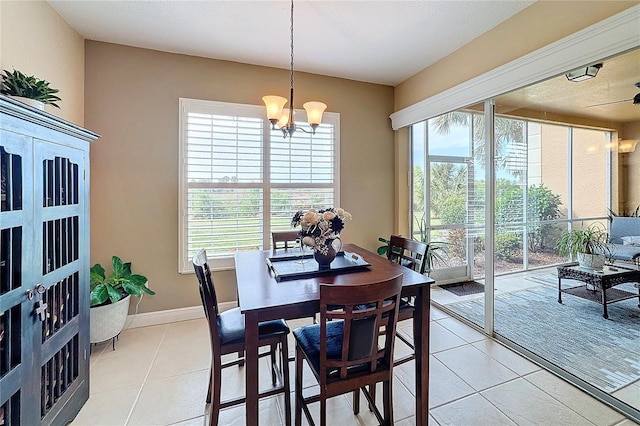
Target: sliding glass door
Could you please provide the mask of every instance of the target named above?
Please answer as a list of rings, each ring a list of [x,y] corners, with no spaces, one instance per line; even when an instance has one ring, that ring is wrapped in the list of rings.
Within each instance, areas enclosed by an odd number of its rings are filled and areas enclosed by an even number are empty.
[[[475,324],[487,332],[523,349],[598,390],[620,395],[640,381],[640,372],[627,380],[607,376],[606,365],[600,365],[605,353],[588,353],[595,347],[605,348],[609,343],[625,349],[623,340],[601,335],[596,341],[591,337],[597,333],[587,331],[603,320],[600,314],[591,315],[602,307],[589,301],[578,304],[573,300],[557,303],[557,266],[570,260],[558,255],[556,244],[560,235],[568,230],[599,223],[606,228],[612,193],[611,171],[613,130],[542,121],[514,113],[506,114],[496,105],[490,130],[484,124],[487,117],[478,105],[438,116],[412,126],[412,236],[442,249],[440,262],[434,262],[431,274],[438,284],[431,289],[433,302]],[[621,316],[616,336],[625,329],[621,327],[626,317]],[[629,370],[625,361],[613,363]],[[634,354],[624,349],[620,354],[626,354],[633,359]],[[587,364],[593,367],[589,372],[580,366]]]
[[[473,108],[454,112],[412,126],[412,235],[414,239],[429,242],[436,255],[429,274],[442,285],[434,289],[435,297],[443,302],[456,300],[460,297],[482,300],[482,286],[472,285],[474,277],[484,277],[484,181],[485,177],[483,136],[484,131],[482,105],[478,105]],[[467,287],[454,294],[456,285],[446,286],[460,282],[467,282]]]

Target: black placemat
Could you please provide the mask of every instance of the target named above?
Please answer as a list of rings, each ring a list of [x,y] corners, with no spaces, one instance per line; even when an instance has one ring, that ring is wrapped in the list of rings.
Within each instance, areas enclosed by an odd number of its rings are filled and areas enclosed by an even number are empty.
[[[356,253],[346,252],[340,252],[331,264],[329,269],[320,269],[318,264],[313,258],[312,254],[304,256],[302,260],[300,255],[291,257],[277,256],[267,258],[267,265],[273,271],[275,279],[279,281],[287,279],[294,279],[307,278],[322,275],[327,275],[367,269],[371,265]]]

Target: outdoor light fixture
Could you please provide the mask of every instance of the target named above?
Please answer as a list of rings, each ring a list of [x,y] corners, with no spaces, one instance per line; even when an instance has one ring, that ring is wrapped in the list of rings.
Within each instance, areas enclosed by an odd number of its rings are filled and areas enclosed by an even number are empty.
[[[574,70],[565,74],[566,78],[570,81],[577,82],[583,81],[594,77],[597,75],[598,71],[603,66],[602,62],[597,64],[591,65]]]
[[[274,95],[269,95],[262,98],[265,104],[268,118],[272,125],[272,129],[281,129],[284,136],[292,136],[296,129],[295,123],[293,119],[294,113],[294,46],[293,41],[294,21],[293,10],[294,6],[292,0],[291,5],[290,30],[291,38],[290,87],[289,108],[283,108],[287,102],[286,98]],[[311,101],[303,104],[307,114],[307,120],[312,130],[308,132],[304,129],[299,129],[305,132],[315,134],[316,128],[321,124],[324,111],[327,107],[323,102]]]
[[[635,151],[636,146],[638,142],[638,140],[628,139],[630,140],[620,140],[618,143],[618,152],[621,153],[630,153]]]

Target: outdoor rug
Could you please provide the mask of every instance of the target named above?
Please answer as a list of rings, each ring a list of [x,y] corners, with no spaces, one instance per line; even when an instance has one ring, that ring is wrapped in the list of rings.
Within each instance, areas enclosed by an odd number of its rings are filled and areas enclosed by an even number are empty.
[[[440,285],[441,288],[450,292],[458,296],[463,296],[476,294],[484,292],[484,285],[480,283],[473,281],[466,281],[468,282],[459,283],[444,285]]]
[[[602,305],[567,294],[562,295],[563,304],[557,303],[557,275],[546,274],[547,284],[520,291],[497,294],[495,304],[495,331],[576,376],[607,392],[612,392],[640,378],[640,310],[637,297],[608,305],[609,320],[604,320]],[[476,323],[482,323],[484,316],[484,301],[471,300],[448,305],[449,308]],[[631,282],[617,287],[637,294],[638,290]],[[563,287],[570,284],[569,280],[563,280]]]
[[[547,272],[536,275],[530,276],[526,276],[525,279],[526,280],[553,287],[557,290],[558,284],[557,271],[552,272]],[[563,279],[563,288],[566,286],[571,286],[572,281],[576,283],[573,285],[579,285],[580,283],[576,281],[572,280],[567,280]]]

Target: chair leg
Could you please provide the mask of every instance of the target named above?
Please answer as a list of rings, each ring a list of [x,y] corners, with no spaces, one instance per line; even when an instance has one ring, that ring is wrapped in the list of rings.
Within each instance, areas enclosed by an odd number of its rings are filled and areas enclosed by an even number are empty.
[[[208,391],[206,399],[206,403],[211,403],[212,386],[213,376],[213,368],[210,368],[209,382],[208,387]]]
[[[376,388],[377,384],[375,383],[370,385],[369,386],[369,393],[371,397],[371,400],[375,402],[376,398]],[[370,411],[374,411],[374,407],[373,404],[369,403],[369,409]]]
[[[276,355],[277,345],[275,344],[271,344],[270,347],[271,370],[272,385],[276,387],[277,381],[276,369],[277,364]]]
[[[290,384],[289,364],[288,345],[287,338],[286,334],[283,338],[281,345],[281,369],[283,377],[284,383],[283,383],[285,395],[284,394],[285,406],[285,422],[286,426],[291,426],[291,407]]]
[[[296,367],[295,380],[295,426],[301,426],[302,422],[302,404],[304,403],[302,394],[303,376],[303,356],[300,349],[296,343],[296,348],[295,363]]]
[[[325,393],[321,392],[319,403],[320,403],[320,426],[326,426],[326,420],[327,422],[326,414],[326,410],[327,398]]]
[[[213,385],[212,394],[213,400],[211,405],[210,420],[210,426],[218,425],[219,415],[220,409],[221,389],[221,385],[222,365],[220,356],[213,355],[213,367],[212,371]]]
[[[392,385],[392,380],[388,380],[383,383],[383,393],[384,417],[385,421],[384,424],[389,426],[394,424],[393,415],[393,408]]]
[[[358,415],[359,414],[360,404],[360,394],[359,389],[357,389],[353,391],[353,409],[354,415]]]

